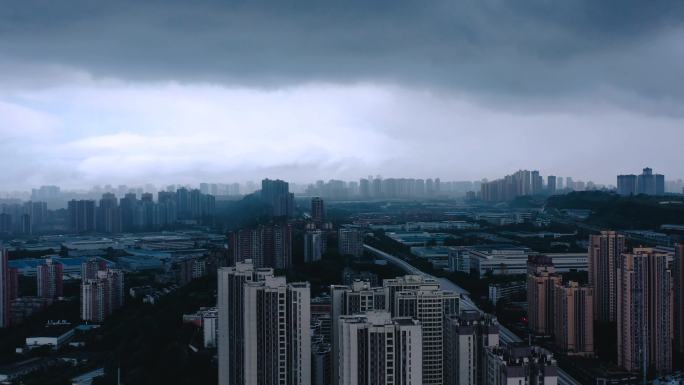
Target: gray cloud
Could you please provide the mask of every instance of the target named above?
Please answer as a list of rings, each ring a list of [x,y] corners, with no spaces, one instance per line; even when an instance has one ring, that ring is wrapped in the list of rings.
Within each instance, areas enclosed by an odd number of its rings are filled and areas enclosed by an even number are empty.
[[[619,1],[574,0],[559,2],[545,0],[511,1],[496,0],[374,1],[212,1],[30,1],[5,1],[0,12],[0,65],[14,67],[11,76],[15,84],[23,80],[18,66],[52,66],[43,76],[59,77],[59,68],[79,70],[97,77],[110,77],[134,81],[160,81],[203,82],[270,87],[305,82],[393,82],[435,89],[458,90],[493,97],[520,96],[567,96],[609,90],[650,99],[682,98],[681,68],[684,64],[683,30],[684,3],[680,1]],[[23,82],[35,85],[34,71],[24,71]]]

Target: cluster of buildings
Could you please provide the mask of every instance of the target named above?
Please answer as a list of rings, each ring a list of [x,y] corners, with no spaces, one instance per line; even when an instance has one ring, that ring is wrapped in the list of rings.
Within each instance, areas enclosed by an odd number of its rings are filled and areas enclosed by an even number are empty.
[[[590,242],[590,283],[596,292],[595,317],[596,321],[615,323],[617,327],[617,363],[627,371],[640,372],[645,369],[660,374],[666,374],[672,371],[672,349],[684,352],[681,336],[684,331],[684,325],[681,320],[683,308],[682,295],[684,245],[676,245],[674,254],[653,248],[635,248],[630,250],[626,247],[624,235],[613,232],[605,231],[598,235],[592,235]]]
[[[3,248],[0,252],[0,328],[21,323],[29,316],[47,307],[63,295],[63,264],[50,258],[41,259],[35,266],[36,289],[36,296],[19,296],[18,278],[20,274],[19,269],[10,265],[7,250]]]
[[[97,323],[102,322],[117,309],[123,305],[124,301],[124,280],[123,271],[116,269],[111,269],[101,260],[93,259],[83,263],[81,275],[82,279],[80,289],[81,294],[80,299],[80,311],[82,320]]]
[[[578,285],[579,283],[572,281],[564,283],[561,275],[556,272],[552,260],[546,256],[537,255],[530,258],[528,263],[527,282],[528,317],[530,330],[538,335],[553,336],[556,348],[565,353],[569,354],[590,356],[594,355],[594,334],[593,330],[594,314],[594,292],[591,287]]]
[[[460,311],[460,295],[442,289],[438,281],[421,276],[411,275],[383,281],[382,286],[374,286],[364,281],[355,281],[348,285],[331,285],[328,307],[311,301],[308,283],[288,283],[284,277],[275,277],[272,268],[257,268],[250,259],[222,269],[218,271],[217,337],[220,385],[268,383],[329,385],[384,384],[410,385],[478,383],[496,385],[525,383],[532,384],[552,384],[557,382],[556,362],[548,351],[535,347],[511,345],[503,347],[499,343],[499,326],[495,318],[477,311]],[[204,315],[195,315],[192,319],[198,322]]]
[[[49,214],[46,202],[36,201],[30,201],[21,203],[4,203],[0,205],[0,234],[5,233],[20,234],[24,235],[31,234],[42,229],[42,228],[49,220]]]
[[[214,214],[215,208],[215,198],[211,195],[203,194],[200,190],[181,188],[174,192],[162,191],[158,192],[156,201],[151,193],[143,193],[139,200],[136,193],[128,193],[119,200],[114,193],[104,193],[98,204],[93,200],[72,200],[68,202],[68,222],[70,230],[78,233],[98,231],[104,233],[116,233],[156,229],[170,226],[179,221],[197,221]]]
[[[615,325],[617,345],[617,364],[628,372],[664,375],[672,371],[674,349],[684,353],[684,289],[684,245],[676,245],[674,254],[662,248],[627,248],[624,235],[609,230],[590,237],[588,259],[589,283],[584,286],[572,281],[564,283],[550,258],[543,256],[529,257],[527,277],[528,313],[530,330],[539,335],[553,335],[556,345],[560,350],[572,354],[592,355],[594,351],[594,337],[593,326],[595,321]]]
[[[596,190],[606,187],[592,182],[576,181],[571,177],[559,177],[552,175],[547,176],[545,181],[538,171],[520,170],[512,174],[500,179],[481,183],[479,198],[486,202],[498,202],[509,201],[521,196],[550,195],[560,194],[575,191]]]
[[[617,190],[618,194],[625,196],[644,194],[649,195],[660,196],[664,195],[666,191],[665,186],[665,176],[661,174],[654,174],[652,168],[644,168],[642,174],[638,175],[630,174],[617,176]]]

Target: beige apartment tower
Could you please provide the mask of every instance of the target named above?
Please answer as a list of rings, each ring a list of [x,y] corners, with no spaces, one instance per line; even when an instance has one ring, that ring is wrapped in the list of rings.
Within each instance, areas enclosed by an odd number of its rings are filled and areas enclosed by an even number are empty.
[[[537,255],[530,256],[527,265],[527,290],[528,312],[529,326],[532,332],[539,335],[551,335],[554,331],[554,287],[562,285],[562,277],[555,273],[555,268],[550,258],[546,256]]]
[[[554,341],[557,348],[568,354],[591,356],[594,352],[594,337],[593,326],[594,318],[593,311],[594,307],[593,288],[580,286],[577,282],[571,281],[564,285],[559,285],[555,287],[554,315],[555,321]]]

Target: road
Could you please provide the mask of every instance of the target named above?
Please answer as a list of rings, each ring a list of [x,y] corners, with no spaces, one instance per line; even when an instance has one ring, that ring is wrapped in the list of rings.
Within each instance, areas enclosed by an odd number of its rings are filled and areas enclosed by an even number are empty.
[[[460,307],[464,310],[476,310],[482,312],[474,303],[469,296],[469,292],[449,280],[445,278],[439,278],[420,270],[406,261],[400,258],[385,252],[369,245],[364,244],[364,248],[373,254],[386,260],[390,263],[401,268],[408,273],[414,275],[419,275],[439,281],[442,289],[455,292],[460,294]],[[522,341],[518,336],[502,325],[500,325],[500,339],[503,345],[507,345],[513,343]],[[580,385],[581,384],[561,369],[558,367],[558,385]]]

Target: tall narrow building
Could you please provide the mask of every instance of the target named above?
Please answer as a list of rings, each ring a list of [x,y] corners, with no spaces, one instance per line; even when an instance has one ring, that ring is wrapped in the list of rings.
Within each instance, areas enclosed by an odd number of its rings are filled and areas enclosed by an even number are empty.
[[[51,259],[47,258],[43,263],[37,266],[37,293],[38,297],[52,299],[63,295],[63,264],[55,262]]]
[[[387,385],[421,385],[425,383],[422,378],[422,359],[421,348],[422,331],[419,321],[411,318],[392,318],[388,312],[380,311],[371,311],[362,315],[342,316],[339,321],[339,342],[338,349],[339,361],[340,385],[382,384]]]
[[[8,262],[8,257],[6,249],[0,247],[0,328],[4,328],[9,326],[10,320],[10,276]]]
[[[319,197],[314,197],[311,201],[311,218],[314,222],[319,224],[325,222],[325,205],[323,199]]]
[[[482,384],[485,376],[483,361],[484,361],[485,348],[499,346],[499,325],[491,315],[484,315],[476,310],[463,311],[458,315],[446,316],[444,328],[444,385],[473,385]]]
[[[250,260],[238,263],[233,267],[220,269],[218,273],[218,319],[219,385],[246,385],[253,384],[276,385],[309,385],[311,381],[310,297],[310,289],[308,283],[287,283],[284,277],[275,277],[271,268],[256,269]]]
[[[593,324],[594,320],[593,311],[594,307],[593,302],[593,288],[580,286],[577,282],[571,281],[564,285],[557,285],[554,290],[555,294],[554,306],[555,310],[553,316],[555,320],[554,342],[557,348],[566,354],[591,356],[594,352],[594,339]]]
[[[589,242],[588,259],[589,283],[594,289],[594,314],[595,320],[606,322],[616,322],[617,302],[617,276],[620,265],[620,257],[622,253],[626,251],[625,241],[625,237],[613,231],[603,231],[598,235],[591,235]]]
[[[631,372],[642,372],[644,368],[660,375],[671,372],[672,367],[672,290],[671,273],[668,268],[667,255],[648,248],[636,248],[630,253],[623,254],[618,279],[617,313],[618,349],[618,365]]]
[[[423,345],[423,384],[444,384],[444,320],[446,316],[459,313],[459,296],[452,292],[441,290],[438,281],[415,275],[409,275],[384,281],[383,285],[385,289],[387,303],[386,307],[393,317],[408,317],[417,319],[420,323],[423,331],[422,341]]]
[[[684,244],[677,244],[675,247],[675,257],[673,267],[674,297],[674,315],[675,325],[673,325],[675,329],[674,336],[675,347],[679,353],[684,353]]]
[[[561,285],[562,281],[562,277],[556,273],[551,258],[539,255],[529,257],[527,264],[527,294],[529,326],[532,332],[539,335],[551,335],[554,330],[554,289],[556,285]]]

